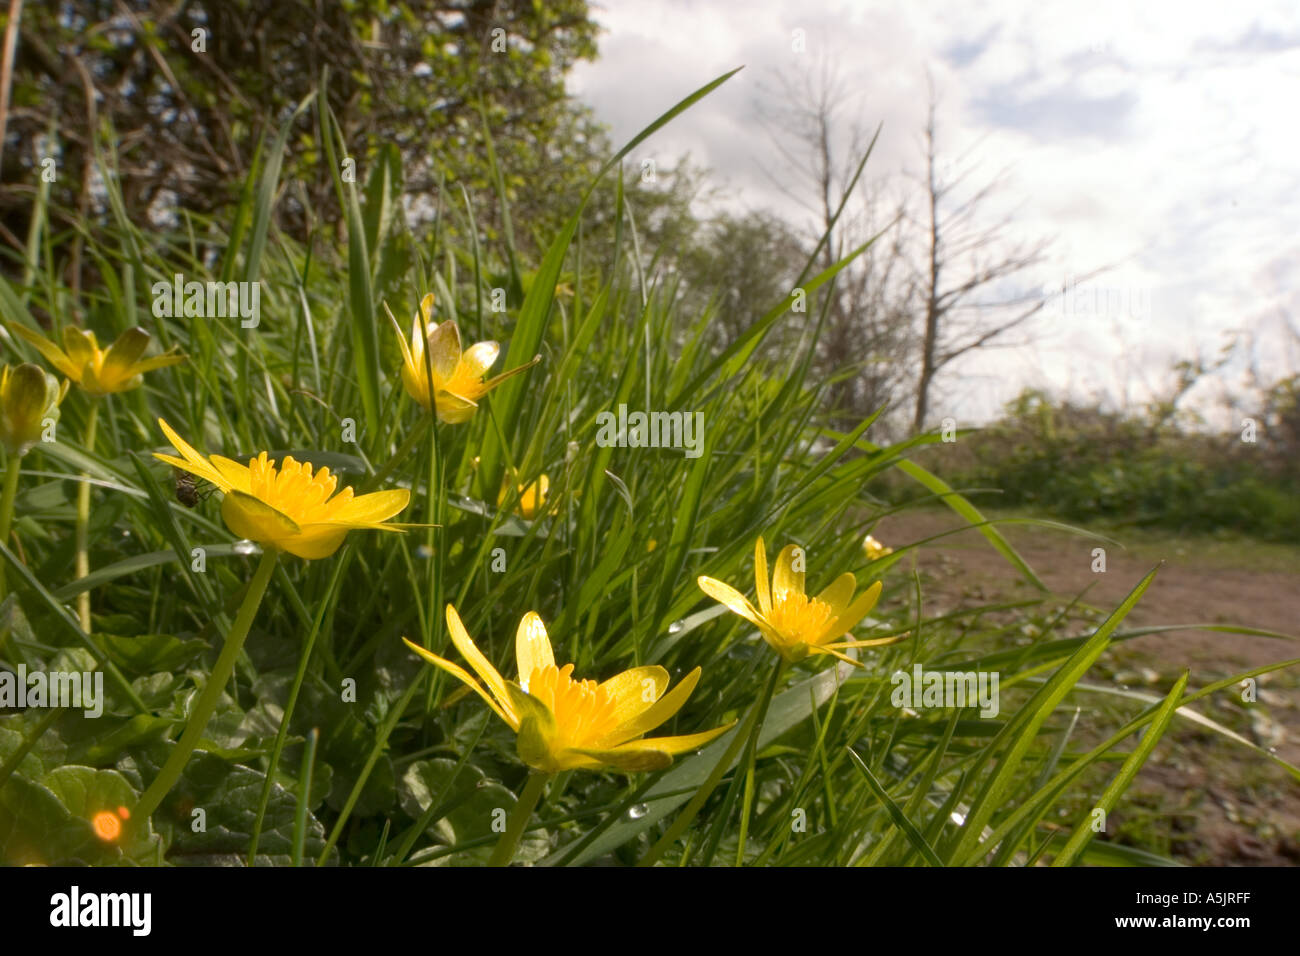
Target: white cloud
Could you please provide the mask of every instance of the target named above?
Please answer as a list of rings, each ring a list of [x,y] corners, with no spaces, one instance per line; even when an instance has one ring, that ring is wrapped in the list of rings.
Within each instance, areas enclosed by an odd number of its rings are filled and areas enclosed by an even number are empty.
[[[712,169],[735,207],[769,206],[796,220],[799,212],[764,176],[759,163],[773,153],[754,115],[759,88],[772,72],[831,58],[851,85],[862,125],[885,124],[868,172],[893,180],[917,170],[928,69],[938,89],[940,141],[949,157],[970,153],[976,184],[1005,169],[1005,184],[984,209],[991,222],[1010,216],[1016,238],[1056,240],[1039,282],[1056,284],[1108,264],[1114,267],[1099,281],[1123,299],[1150,303],[1144,316],[1047,312],[1030,348],[990,352],[955,365],[945,389],[973,417],[982,419],[1027,383],[1145,399],[1143,378],[1156,388],[1173,360],[1217,353],[1226,333],[1247,328],[1267,338],[1281,334],[1277,310],[1300,305],[1300,133],[1292,117],[1300,95],[1300,30],[1291,3],[1235,5],[1207,2],[1047,4],[1031,1],[937,5],[807,0],[797,7],[775,0],[731,4],[661,0],[608,1],[594,15],[605,28],[599,62],[575,70],[573,89],[623,142],[684,94],[743,62],[747,69],[646,143],[637,154],[669,159],[686,153]],[[791,52],[791,30],[806,30],[808,53]],[[1284,349],[1262,349],[1282,371]]]

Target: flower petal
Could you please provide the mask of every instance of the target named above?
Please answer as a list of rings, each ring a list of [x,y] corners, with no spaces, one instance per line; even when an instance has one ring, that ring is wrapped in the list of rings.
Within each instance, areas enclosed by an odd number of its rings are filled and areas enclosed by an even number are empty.
[[[133,368],[147,349],[150,339],[149,333],[139,327],[125,330],[108,349],[104,357],[101,367],[95,373],[103,388],[111,391],[137,374],[137,370]]]
[[[735,726],[736,721],[698,734],[639,739],[626,742],[615,747],[600,749],[575,749],[580,753],[622,769],[658,769],[671,763],[671,756],[700,748]],[[660,754],[669,758],[668,763],[658,762],[648,768],[634,768],[625,766],[633,754]]]
[[[75,326],[66,326],[63,331],[64,350],[73,367],[80,370],[93,363],[95,357],[98,352],[97,342],[93,334],[84,332]]]
[[[765,615],[771,614],[771,603],[770,580],[765,545],[761,535],[757,540],[755,550],[755,568],[756,592],[760,611]]]
[[[79,383],[83,366],[75,363],[53,342],[44,336],[24,326],[14,323],[6,323],[7,328],[36,348],[46,360],[68,378]]]
[[[504,372],[484,382],[484,392],[489,391],[508,379],[529,369],[541,361],[541,356],[537,355],[531,361]]]
[[[515,683],[507,681],[506,686],[509,701],[515,713],[520,715],[516,741],[517,751],[521,759],[530,766],[546,772],[554,772],[561,768],[557,765],[554,741],[557,731],[554,715],[541,701],[525,692]]]
[[[232,488],[222,499],[222,516],[228,528],[238,537],[260,542],[273,544],[300,534],[302,529],[287,515],[258,498]]]
[[[293,555],[310,560],[322,559],[335,553],[342,544],[352,526],[342,526],[330,523],[317,523],[301,527],[299,534],[274,541],[275,545]]]
[[[227,486],[223,490],[233,489],[251,495],[251,481],[250,470],[248,466],[220,455],[210,455],[211,464],[220,475],[223,483]]]
[[[428,334],[427,343],[434,376],[438,379],[445,382],[453,378],[462,355],[459,333],[455,321],[449,319],[436,326],[434,330]]]
[[[500,345],[494,341],[483,341],[475,344],[465,351],[461,358],[462,370],[476,378],[481,378],[496,361],[500,352]]]
[[[805,574],[802,570],[796,571],[793,566],[795,553],[802,551],[797,545],[791,544],[782,549],[776,561],[773,577],[773,592],[779,592],[784,591],[805,594]]]
[[[699,666],[689,673],[670,691],[661,697],[652,705],[633,716],[599,741],[602,746],[615,746],[641,736],[661,725],[673,716],[685,703],[699,681],[702,672]]]
[[[824,645],[831,642],[858,625],[876,604],[882,589],[882,582],[877,580],[838,614],[834,625],[821,638],[819,642]]]
[[[374,524],[395,516],[407,507],[410,499],[410,491],[406,489],[394,489],[361,495],[353,498],[331,515],[331,520],[336,522]]]
[[[599,687],[607,692],[614,699],[614,710],[611,719],[616,721],[616,726],[620,728],[653,707],[662,696],[670,681],[670,676],[667,670],[657,665],[646,665],[629,669],[601,683]],[[620,742],[640,734],[626,733],[617,740],[610,742]],[[658,726],[661,720],[650,726]]]
[[[817,596],[817,600],[830,606],[832,615],[839,617],[852,600],[857,586],[856,578],[852,572],[845,572],[838,577]]]
[[[404,643],[419,656],[450,674],[475,691],[499,717],[514,729],[518,729],[517,724],[483,688],[475,678],[458,665],[438,656],[403,637]]]
[[[563,761],[569,754],[578,754],[604,765],[626,772],[646,772],[664,769],[672,765],[672,755],[666,751],[657,748],[605,749],[576,748],[571,750],[566,750],[557,756]]]
[[[519,681],[526,687],[537,670],[555,665],[553,650],[543,623],[539,615],[530,611],[521,620],[517,630],[516,641],[516,656]]]
[[[139,361],[134,367],[133,372],[137,375],[161,368],[178,364],[186,360],[186,356],[178,352],[178,346],[159,355]]]
[[[518,715],[511,705],[506,682],[501,675],[475,644],[468,634],[454,606],[448,604],[446,608],[446,619],[450,636],[456,647],[510,716],[512,725],[517,727],[519,722]]]
[[[697,580],[698,586],[708,595],[757,626],[766,624],[745,596],[728,584],[706,576],[700,576]]]

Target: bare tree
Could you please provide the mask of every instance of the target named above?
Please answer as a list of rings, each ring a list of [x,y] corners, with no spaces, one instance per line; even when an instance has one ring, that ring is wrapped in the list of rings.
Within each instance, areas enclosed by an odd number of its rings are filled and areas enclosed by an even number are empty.
[[[924,217],[917,225],[922,232],[923,263],[915,273],[915,286],[920,295],[923,320],[913,422],[915,432],[924,428],[935,377],[949,363],[973,350],[991,346],[1043,309],[1048,299],[1039,291],[1006,297],[1001,294],[1009,281],[1041,262],[1048,243],[1016,244],[1004,240],[1008,219],[989,226],[978,223],[977,213],[1001,182],[998,176],[951,209],[948,202],[966,178],[965,172],[950,179],[940,173],[935,115],[937,102],[932,88],[924,133]]]
[[[850,250],[878,233],[881,239],[837,276],[827,295],[825,322],[817,346],[819,372],[829,384],[827,399],[830,411],[848,424],[872,413],[895,397],[903,383],[904,356],[911,350],[911,320],[903,304],[905,276],[898,224],[902,220],[903,203],[889,204],[882,188],[866,189],[850,197],[860,165],[873,140],[867,127],[853,117],[854,93],[828,59],[815,68],[776,74],[774,84],[763,86],[756,114],[780,162],[780,170],[763,169],[774,185],[811,215],[806,234],[810,245],[821,241],[816,264],[823,270],[837,262]]]

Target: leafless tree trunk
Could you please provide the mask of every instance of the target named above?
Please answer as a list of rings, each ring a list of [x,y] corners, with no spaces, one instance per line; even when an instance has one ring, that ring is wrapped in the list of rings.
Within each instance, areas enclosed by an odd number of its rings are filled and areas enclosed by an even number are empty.
[[[931,91],[924,134],[924,169],[922,184],[925,193],[923,229],[925,254],[923,267],[917,271],[917,282],[923,294],[924,312],[912,429],[919,432],[925,427],[935,378],[946,365],[968,352],[991,345],[1043,309],[1048,299],[1037,290],[1005,298],[1000,287],[1042,261],[1047,242],[1030,245],[1008,243],[1003,238],[1008,221],[989,226],[973,225],[974,215],[998,184],[997,177],[951,211],[946,201],[965,178],[964,174],[950,181],[940,173],[935,116],[937,102]],[[950,278],[954,273],[963,277],[955,282]]]

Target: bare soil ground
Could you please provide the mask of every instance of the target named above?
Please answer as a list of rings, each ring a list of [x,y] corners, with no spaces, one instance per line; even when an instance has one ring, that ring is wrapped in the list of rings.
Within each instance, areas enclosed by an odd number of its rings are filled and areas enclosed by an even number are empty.
[[[1153,567],[1163,561],[1163,568],[1123,625],[1232,624],[1300,636],[1300,547],[1133,531],[1111,533],[1124,547],[1049,528],[999,524],[1002,532],[1063,604],[1090,588],[1082,600],[1109,613]],[[1300,783],[1273,759],[1182,719],[1159,746],[1127,796],[1128,809],[1114,813],[1108,829],[1110,837],[1156,849],[1187,863],[1227,865],[1294,865],[1300,862]],[[1164,694],[1184,668],[1191,671],[1191,688],[1265,664],[1300,657],[1300,642],[1187,628],[1127,641],[1103,658],[1115,684]],[[976,529],[967,528],[914,551],[924,584],[924,614],[1035,595]],[[1258,684],[1258,703],[1243,705],[1226,690],[1199,704],[1199,711],[1295,766],[1300,766],[1300,667],[1265,675]],[[884,517],[872,533],[883,543],[897,547],[965,526],[961,518],[944,509]],[[1097,547],[1105,548],[1105,573],[1093,571]]]

